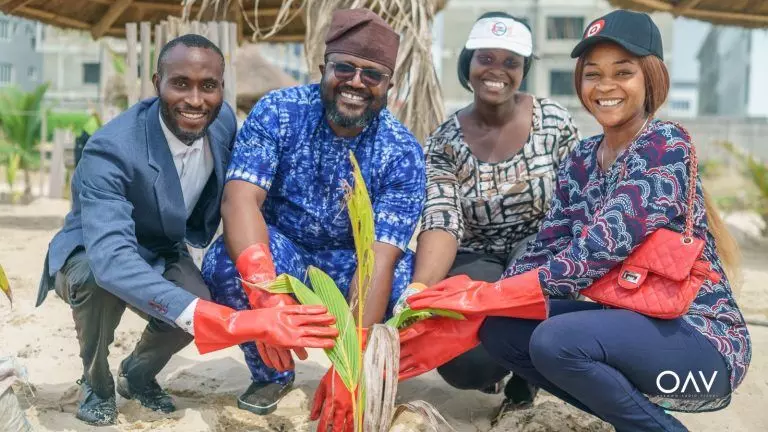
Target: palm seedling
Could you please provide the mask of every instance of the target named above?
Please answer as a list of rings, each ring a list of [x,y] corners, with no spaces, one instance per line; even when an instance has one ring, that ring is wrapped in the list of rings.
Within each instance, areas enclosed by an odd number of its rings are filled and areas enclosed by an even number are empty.
[[[352,312],[354,305],[350,306],[332,279],[319,268],[309,266],[307,273],[312,289],[291,275],[281,274],[268,289],[272,293],[294,294],[300,303],[324,305],[335,318],[339,334],[334,347],[325,351],[344,384],[351,393],[357,395],[354,402],[355,430],[359,432],[387,432],[398,415],[407,409],[422,415],[435,431],[439,430],[452,429],[441,415],[429,403],[418,401],[395,407],[395,400],[399,369],[399,330],[419,320],[428,318],[435,314],[463,320],[462,315],[451,312],[435,310],[415,311],[406,308],[385,323],[372,326],[369,330],[367,348],[363,350],[363,330],[361,325],[367,292],[373,275],[374,261],[373,247],[374,237],[374,223],[372,205],[356,159],[350,151],[350,157],[353,170],[354,186],[347,185],[347,206],[351,220],[358,266],[355,281],[358,287],[357,308],[357,325]]]
[[[0,266],[0,291],[2,291],[12,304],[13,300],[12,294],[9,282],[7,277],[1,265]]]

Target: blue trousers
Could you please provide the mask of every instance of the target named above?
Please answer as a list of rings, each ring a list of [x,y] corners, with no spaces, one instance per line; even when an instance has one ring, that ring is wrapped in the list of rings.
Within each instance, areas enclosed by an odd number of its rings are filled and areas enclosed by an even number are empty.
[[[661,407],[651,402],[646,395],[685,398],[716,398],[730,394],[729,371],[721,355],[707,339],[682,319],[666,320],[653,319],[628,310],[606,309],[595,303],[570,300],[551,300],[550,319],[541,321],[494,317],[487,319],[480,331],[481,342],[495,360],[516,374],[574,406],[609,423],[619,431],[686,431],[685,427]]]
[[[297,278],[311,288],[306,272],[310,265],[320,268],[331,277],[346,298],[350,284],[357,266],[355,250],[307,250],[289,239],[273,227],[269,225],[270,247],[277,274],[287,273]],[[201,271],[203,279],[210,289],[212,300],[217,303],[225,305],[237,310],[251,309],[244,290],[238,280],[239,275],[225,248],[222,235],[214,242],[205,255]],[[293,379],[294,371],[279,372],[266,366],[262,360],[254,342],[249,342],[240,345],[254,382],[259,383],[274,382],[283,384]],[[412,276],[414,255],[409,249],[400,259],[396,265],[392,289],[385,319],[392,317],[392,310],[397,300],[410,282]]]

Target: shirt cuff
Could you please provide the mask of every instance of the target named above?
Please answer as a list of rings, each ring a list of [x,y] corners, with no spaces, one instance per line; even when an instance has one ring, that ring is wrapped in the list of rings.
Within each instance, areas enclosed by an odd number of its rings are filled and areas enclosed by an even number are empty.
[[[197,303],[199,299],[195,298],[182,312],[177,318],[175,322],[181,329],[193,336],[194,336],[194,314],[196,307]]]

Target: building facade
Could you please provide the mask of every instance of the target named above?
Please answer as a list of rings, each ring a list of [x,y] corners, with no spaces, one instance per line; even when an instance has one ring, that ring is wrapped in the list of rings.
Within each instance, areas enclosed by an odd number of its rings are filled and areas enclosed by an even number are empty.
[[[37,51],[44,59],[43,76],[44,80],[49,82],[50,86],[46,96],[47,100],[59,110],[79,110],[98,109],[102,99],[102,77],[104,73],[104,67],[111,64],[109,53],[105,46],[106,40],[93,41],[89,33],[70,30],[65,30],[44,24],[41,33],[40,41]]]
[[[768,117],[768,84],[765,79],[768,74],[768,53],[765,48],[768,44],[768,31],[747,29],[736,27],[712,26],[698,53],[700,73],[699,98],[700,96],[699,115],[719,115],[739,117]]]
[[[570,58],[570,52],[580,39],[586,26],[594,19],[613,10],[606,0],[521,0],[513,2],[501,0],[451,0],[440,14],[438,25],[442,25],[442,41],[439,56],[439,70],[446,107],[446,112],[451,113],[471,102],[472,95],[459,84],[457,76],[457,65],[458,57],[474,22],[483,13],[491,11],[503,11],[527,22],[531,28],[534,36],[534,53],[538,56],[523,84],[521,89],[540,97],[550,97],[573,111],[583,111],[575,92],[573,74],[576,61]],[[654,14],[653,19],[661,30],[665,51],[665,61],[671,64],[673,16],[666,14]]]
[[[697,117],[698,111],[699,91],[698,82],[694,81],[672,81],[670,91],[667,103],[667,114],[672,117],[687,118]]]
[[[6,15],[0,13],[0,87],[16,86],[25,91],[30,91],[43,83],[43,56],[36,51],[39,44],[40,27],[37,22]]]

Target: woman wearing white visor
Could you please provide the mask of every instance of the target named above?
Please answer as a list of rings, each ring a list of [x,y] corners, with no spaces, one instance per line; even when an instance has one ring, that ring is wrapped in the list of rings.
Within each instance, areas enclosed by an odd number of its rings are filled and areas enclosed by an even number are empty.
[[[458,62],[458,77],[462,85],[474,94],[474,102],[455,113],[428,138],[426,148],[427,174],[427,196],[418,243],[413,285],[416,289],[433,285],[447,277],[465,274],[474,280],[497,281],[512,261],[525,252],[528,241],[534,238],[549,207],[558,166],[579,141],[580,137],[569,113],[556,102],[521,92],[520,87],[534,60],[531,30],[526,24],[506,13],[490,12],[481,16],[473,27]],[[438,371],[449,384],[462,389],[475,389],[491,393],[500,392],[508,371],[496,364],[482,347],[477,347],[441,366]],[[504,388],[506,398],[500,412],[532,403],[536,390],[519,377],[513,376]]]

